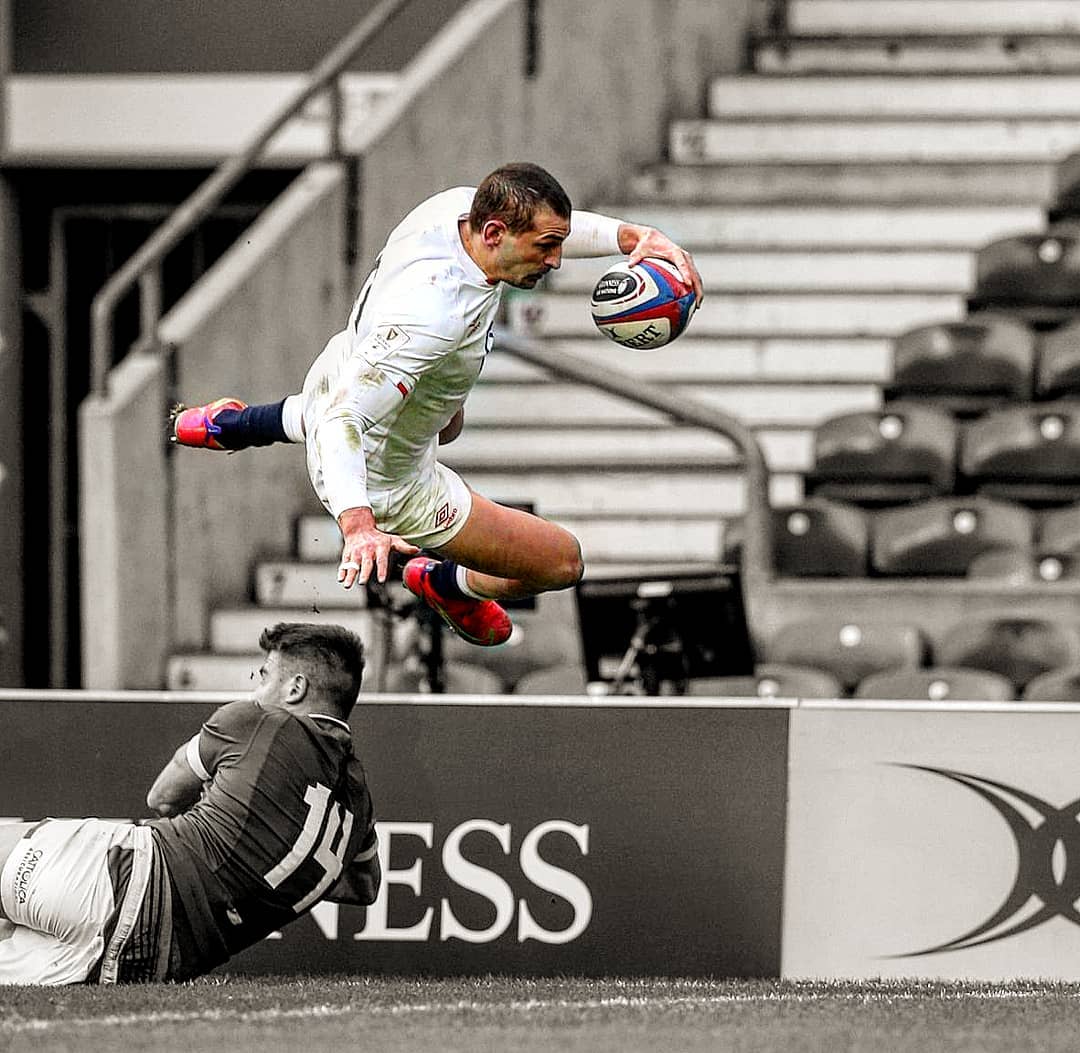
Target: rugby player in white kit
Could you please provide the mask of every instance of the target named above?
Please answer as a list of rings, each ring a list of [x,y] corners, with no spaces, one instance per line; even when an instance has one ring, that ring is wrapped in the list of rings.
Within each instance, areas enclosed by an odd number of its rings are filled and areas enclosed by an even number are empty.
[[[534,515],[498,504],[474,492],[437,458],[437,446],[460,432],[464,404],[490,350],[503,284],[530,289],[563,258],[628,254],[632,263],[648,255],[668,258],[692,283],[700,303],[702,284],[691,257],[657,229],[574,209],[559,182],[537,165],[517,162],[497,169],[477,186],[445,190],[418,205],[391,233],[353,307],[346,328],[332,337],[307,374],[302,392],[270,405],[250,406],[233,397],[174,411],[171,438],[180,445],[230,450],[278,442],[306,442],[309,474],[315,491],[342,531],[343,546],[338,579],[347,589],[372,577],[385,582],[391,551],[411,556],[402,573],[405,586],[432,606],[461,637],[480,646],[505,642],[513,626],[499,602],[573,586],[584,572],[579,542],[568,530]],[[441,561],[418,555],[421,549],[438,553]]]

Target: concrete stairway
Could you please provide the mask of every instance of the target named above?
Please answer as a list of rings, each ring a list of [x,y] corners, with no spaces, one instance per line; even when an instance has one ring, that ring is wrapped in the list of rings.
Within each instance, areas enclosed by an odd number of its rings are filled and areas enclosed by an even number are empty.
[[[963,316],[975,249],[995,237],[1041,228],[1055,192],[1055,164],[1080,145],[1080,5],[1070,0],[789,0],[789,32],[755,37],[752,72],[709,84],[705,117],[672,122],[666,161],[633,176],[630,200],[587,203],[601,211],[658,225],[696,252],[708,296],[686,337],[656,354],[618,350],[594,332],[586,299],[606,261],[569,261],[541,292],[511,296],[508,311],[513,327],[735,412],[755,428],[772,470],[771,499],[780,506],[801,500],[801,475],[810,465],[812,427],[834,413],[877,406],[891,373],[891,340],[906,328]],[[726,522],[741,513],[745,498],[739,465],[730,445],[712,434],[679,428],[622,401],[546,378],[495,350],[469,402],[466,431],[443,454],[477,489],[498,500],[526,501],[579,534],[593,575],[718,561]],[[232,674],[245,687],[258,626],[281,617],[352,617],[363,634],[373,633],[372,618],[336,585],[337,529],[324,517],[300,522],[296,560],[266,562],[255,568],[256,609],[215,612],[211,627],[211,655],[176,656],[169,669],[170,687],[221,687]]]

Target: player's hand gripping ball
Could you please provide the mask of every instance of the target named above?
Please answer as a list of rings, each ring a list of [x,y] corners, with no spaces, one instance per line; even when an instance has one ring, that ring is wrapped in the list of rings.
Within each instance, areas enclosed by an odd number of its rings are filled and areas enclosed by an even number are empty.
[[[632,266],[624,262],[614,265],[595,284],[590,306],[593,320],[602,333],[622,346],[641,351],[655,350],[669,344],[685,330],[697,306],[696,298],[692,286],[668,260],[649,257]]]

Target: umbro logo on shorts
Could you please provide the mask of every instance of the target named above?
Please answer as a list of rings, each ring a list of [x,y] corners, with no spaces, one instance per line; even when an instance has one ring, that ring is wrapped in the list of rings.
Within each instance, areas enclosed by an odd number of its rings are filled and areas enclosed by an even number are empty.
[[[458,511],[457,507],[451,508],[449,502],[445,502],[437,511],[434,520],[434,527],[440,528],[446,527],[452,524],[456,518]]]

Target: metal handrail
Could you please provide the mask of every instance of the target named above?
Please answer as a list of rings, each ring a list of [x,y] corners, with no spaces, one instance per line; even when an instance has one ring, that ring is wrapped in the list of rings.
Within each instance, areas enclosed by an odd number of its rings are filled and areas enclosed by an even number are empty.
[[[734,416],[681,393],[677,395],[643,382],[632,375],[569,353],[547,343],[543,345],[506,330],[499,330],[495,340],[499,349],[561,377],[588,385],[664,413],[681,423],[698,427],[720,434],[734,442],[743,459],[746,485],[746,514],[741,565],[744,587],[749,593],[772,577],[772,545],[768,487],[768,469],[762,449],[753,431]]]
[[[251,168],[276,134],[295,116],[308,101],[342,73],[361,48],[410,0],[383,0],[351,30],[310,73],[304,85],[268,119],[243,150],[226,160],[197,188],[104,285],[91,304],[91,392],[99,396],[107,395],[116,307],[137,283],[140,287],[140,334],[137,343],[149,339],[162,315],[162,265],[164,256],[202,221]],[[340,152],[341,87],[339,81],[332,88],[330,140],[331,155]]]

